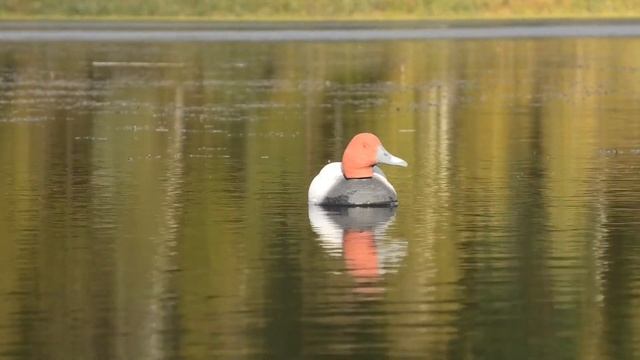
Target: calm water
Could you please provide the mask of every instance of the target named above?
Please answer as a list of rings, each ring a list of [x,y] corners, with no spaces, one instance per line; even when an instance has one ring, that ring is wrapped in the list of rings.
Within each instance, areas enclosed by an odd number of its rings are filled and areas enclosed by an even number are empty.
[[[328,42],[126,42],[4,42],[0,48],[0,359],[245,359],[359,358],[476,359],[631,359],[640,357],[640,38],[582,38]],[[363,130],[377,133],[389,151],[409,161],[409,168],[384,168],[399,194],[398,209],[356,209],[333,211],[307,207],[307,184],[326,162],[338,159],[351,136]]]

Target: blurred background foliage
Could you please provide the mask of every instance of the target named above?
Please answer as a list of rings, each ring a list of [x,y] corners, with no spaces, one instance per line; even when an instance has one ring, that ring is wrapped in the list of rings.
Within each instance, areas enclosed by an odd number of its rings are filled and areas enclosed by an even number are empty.
[[[155,0],[115,0],[109,1],[93,0],[89,1],[67,0],[6,0],[0,3],[0,16],[7,17],[169,17],[270,19],[271,18],[332,19],[338,18],[361,19],[464,17],[547,17],[598,16],[640,16],[640,3],[632,0],[405,0],[401,1],[389,0],[346,0],[342,1],[328,0],[193,0],[181,1]]]

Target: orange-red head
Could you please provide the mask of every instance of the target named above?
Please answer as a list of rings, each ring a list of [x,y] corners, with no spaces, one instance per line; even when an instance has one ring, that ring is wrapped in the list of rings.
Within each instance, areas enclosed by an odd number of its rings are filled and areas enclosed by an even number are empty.
[[[392,155],[385,150],[380,140],[376,135],[369,133],[360,133],[353,137],[353,138],[347,146],[343,154],[342,161],[342,168],[345,178],[350,179],[369,178],[373,176],[373,168],[376,164],[381,163],[400,166],[407,166],[407,162]]]

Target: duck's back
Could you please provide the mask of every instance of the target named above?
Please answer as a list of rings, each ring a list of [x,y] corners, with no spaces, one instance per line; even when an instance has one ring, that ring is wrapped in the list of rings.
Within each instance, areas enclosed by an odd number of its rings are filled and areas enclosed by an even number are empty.
[[[364,179],[347,179],[342,175],[341,164],[336,162],[325,166],[312,182],[309,191],[309,202],[317,205],[334,206],[393,206],[397,205],[397,195],[395,190],[385,177],[381,170],[375,169],[373,177]]]

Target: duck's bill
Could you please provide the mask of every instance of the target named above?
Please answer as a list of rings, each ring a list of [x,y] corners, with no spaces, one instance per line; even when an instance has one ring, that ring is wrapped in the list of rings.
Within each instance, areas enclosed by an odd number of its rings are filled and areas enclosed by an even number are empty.
[[[380,164],[385,164],[405,167],[408,165],[406,161],[391,154],[380,144],[377,151],[377,162]]]

